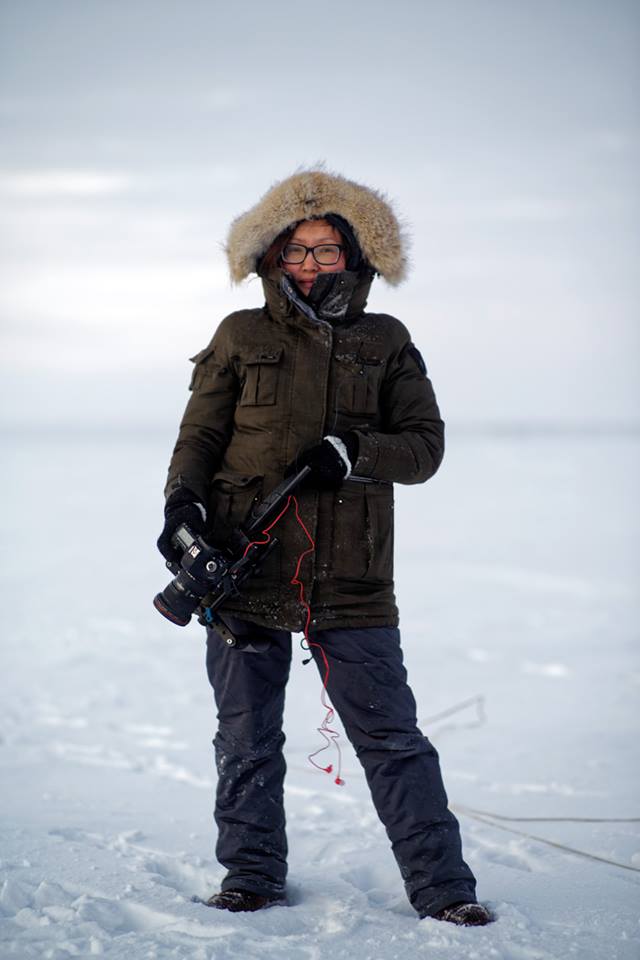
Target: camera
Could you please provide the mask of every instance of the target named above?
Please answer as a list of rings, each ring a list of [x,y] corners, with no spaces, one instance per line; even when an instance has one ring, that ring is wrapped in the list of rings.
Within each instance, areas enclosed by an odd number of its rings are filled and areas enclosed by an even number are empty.
[[[188,624],[194,612],[201,606],[200,623],[214,627],[229,646],[239,646],[238,641],[215,612],[231,598],[238,596],[243,585],[260,571],[263,564],[279,545],[278,538],[270,536],[269,531],[288,507],[293,492],[310,473],[310,466],[304,466],[299,472],[283,480],[252,512],[242,525],[235,528],[224,545],[224,552],[210,546],[200,537],[195,535],[186,524],[179,525],[171,539],[172,546],[181,554],[180,562],[167,561],[166,565],[175,576],[165,589],[154,598],[154,606],[165,618],[182,627]]]
[[[213,591],[221,583],[228,571],[230,563],[219,550],[206,544],[202,538],[194,534],[185,523],[176,529],[171,541],[175,549],[181,553],[180,564],[168,560],[166,566],[176,575],[163,591],[157,594],[153,601],[155,608],[166,618],[177,625],[186,626],[205,595]]]

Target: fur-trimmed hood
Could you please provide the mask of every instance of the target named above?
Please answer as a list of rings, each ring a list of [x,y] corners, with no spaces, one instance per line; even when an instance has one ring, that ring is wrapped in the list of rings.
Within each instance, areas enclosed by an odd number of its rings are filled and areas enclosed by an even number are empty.
[[[254,207],[234,220],[230,228],[225,249],[227,254],[232,281],[239,282],[257,270],[258,262],[276,238],[286,229],[305,219],[318,219],[329,213],[339,214],[350,224],[364,256],[370,265],[391,285],[398,285],[407,273],[407,237],[388,200],[380,193],[341,176],[315,169],[301,171],[273,185]]]

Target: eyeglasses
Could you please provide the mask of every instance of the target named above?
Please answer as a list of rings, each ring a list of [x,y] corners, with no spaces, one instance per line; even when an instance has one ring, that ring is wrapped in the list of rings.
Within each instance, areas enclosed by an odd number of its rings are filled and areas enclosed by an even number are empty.
[[[320,244],[313,247],[308,247],[302,244],[294,243],[290,243],[285,246],[280,257],[284,263],[293,264],[302,264],[306,258],[307,255],[310,251],[314,259],[319,265],[334,265],[339,261],[341,253],[344,248],[342,244]]]

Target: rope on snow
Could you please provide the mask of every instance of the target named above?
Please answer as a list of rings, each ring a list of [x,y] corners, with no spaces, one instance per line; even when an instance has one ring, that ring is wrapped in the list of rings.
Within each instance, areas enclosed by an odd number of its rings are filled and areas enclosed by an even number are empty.
[[[496,821],[500,819],[509,819],[486,813],[479,812],[461,805],[452,805],[451,809],[471,818],[501,830],[525,837],[563,851],[595,861],[604,863],[634,872],[640,872],[640,868],[626,864],[570,847],[505,825]],[[561,820],[575,822],[581,822],[581,818],[514,818],[512,819],[551,820]],[[598,820],[592,822],[640,822],[640,818],[627,818],[629,819]]]

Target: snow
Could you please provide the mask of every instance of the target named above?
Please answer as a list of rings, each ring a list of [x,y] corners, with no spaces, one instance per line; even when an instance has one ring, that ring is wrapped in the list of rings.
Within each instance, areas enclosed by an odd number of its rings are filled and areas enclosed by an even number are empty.
[[[3,434],[2,731],[0,959],[103,957],[133,960],[223,960],[277,957],[286,960],[403,960],[423,955],[445,960],[635,959],[639,956],[640,823],[494,821],[491,817],[637,818],[638,584],[640,514],[637,509],[639,438],[635,433],[490,433],[452,431],[442,472],[425,486],[398,489],[396,565],[405,657],[426,730],[439,749],[450,801],[461,820],[465,854],[479,880],[479,897],[497,913],[496,924],[467,930],[414,916],[355,758],[343,738],[345,787],[313,769],[305,758],[320,745],[316,729],[322,719],[319,677],[296,653],[287,702],[287,794],[291,905],[252,915],[231,915],[191,902],[216,890],[223,874],[213,855],[214,711],[204,669],[203,631],[195,624],[183,630],[163,621],[150,602],[169,577],[154,549],[172,432],[58,432]],[[537,837],[618,862],[622,867],[581,857],[531,838]]]

